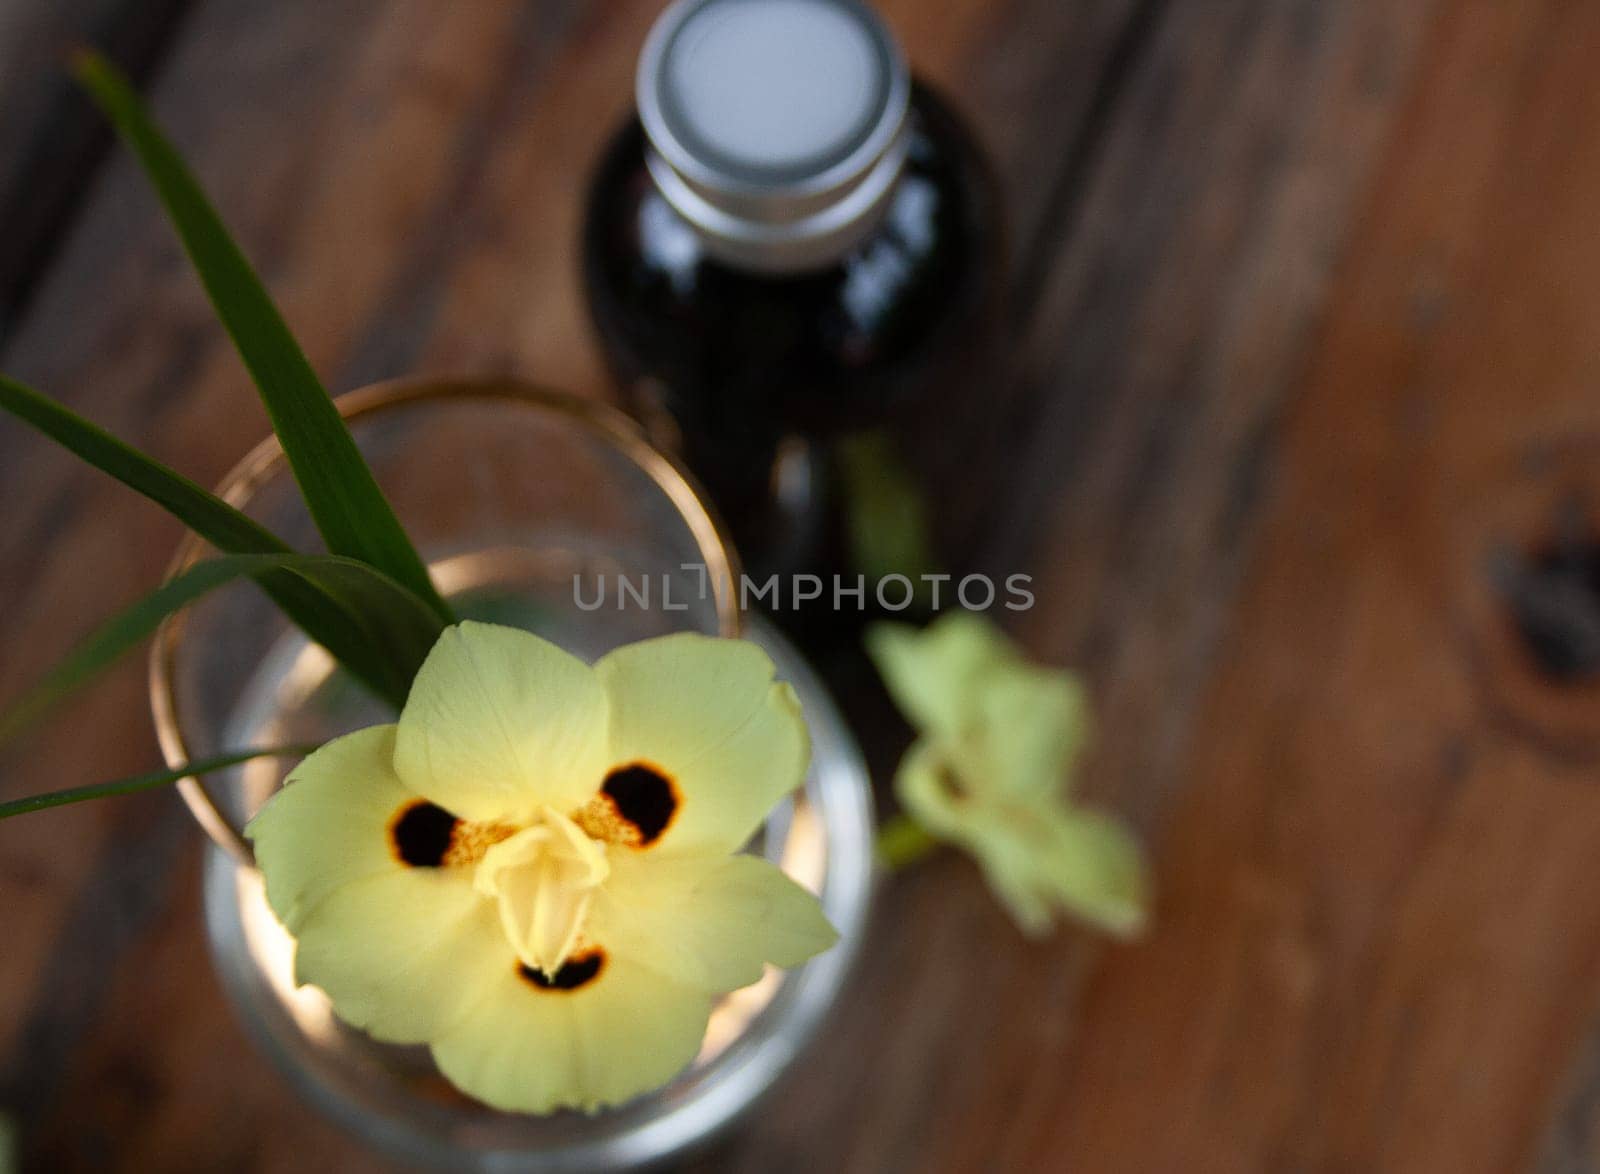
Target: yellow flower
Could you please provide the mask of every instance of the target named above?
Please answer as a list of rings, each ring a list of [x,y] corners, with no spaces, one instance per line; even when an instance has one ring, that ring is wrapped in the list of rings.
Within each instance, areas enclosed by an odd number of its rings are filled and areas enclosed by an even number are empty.
[[[447,630],[419,672],[399,721],[334,740],[306,759],[249,827],[272,909],[297,940],[296,980],[323,988],[340,1017],[385,1041],[429,1044],[442,1073],[465,1092],[504,1110],[528,1112],[616,1104],[665,1083],[697,1054],[715,999],[761,978],[764,963],[790,967],[831,946],[836,936],[815,898],[762,858],[737,854],[777,802],[802,781],[810,746],[797,701],[762,650],[740,641],[679,634],[619,648],[591,667],[536,636],[506,628],[469,622]]]
[[[1029,663],[991,622],[973,613],[952,611],[922,631],[902,624],[879,623],[867,632],[867,647],[895,701],[921,735],[901,761],[895,780],[896,794],[912,818],[930,835],[961,847],[977,859],[991,888],[1023,931],[1035,937],[1050,931],[1057,911],[1071,912],[1122,937],[1141,932],[1147,920],[1148,874],[1139,844],[1118,820],[1070,801],[1070,768],[1088,737],[1088,700],[1073,675]]]

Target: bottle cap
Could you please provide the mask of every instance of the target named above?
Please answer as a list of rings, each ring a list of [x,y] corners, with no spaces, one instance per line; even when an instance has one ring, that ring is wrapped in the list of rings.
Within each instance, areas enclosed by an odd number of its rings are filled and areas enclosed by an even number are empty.
[[[646,42],[637,73],[637,104],[649,142],[646,164],[663,196],[698,230],[712,256],[736,266],[781,274],[825,266],[848,252],[876,226],[902,168],[908,147],[909,71],[895,41],[873,10],[855,0],[678,0],[659,17]]]

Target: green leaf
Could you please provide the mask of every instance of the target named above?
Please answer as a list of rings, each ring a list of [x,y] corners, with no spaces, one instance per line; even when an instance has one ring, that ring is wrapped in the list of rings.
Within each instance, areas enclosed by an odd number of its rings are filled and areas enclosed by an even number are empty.
[[[111,781],[53,792],[0,803],[0,820],[54,807],[138,792],[176,783],[188,777],[201,775],[263,757],[304,757],[315,750],[316,746],[282,746],[237,751],[171,768]]]
[[[287,552],[290,547],[260,524],[189,479],[149,457],[39,391],[0,374],[0,407],[89,463],[158,504],[219,549],[237,553]]]
[[[260,281],[219,218],[179,154],[148,117],[136,93],[108,61],[90,51],[76,57],[73,70],[142,165],[166,209],[216,311],[255,382],[311,514],[331,553],[358,559],[380,569],[428,603],[444,624],[452,621],[450,610],[437,592],[423,563],[377,484],[332,401]]]
[[[252,519],[192,481],[142,453],[40,393],[16,381],[0,375],[0,407],[92,465],[155,502],[216,548],[231,554],[293,554],[287,544]],[[259,575],[258,582],[284,613],[312,639],[327,649],[350,674],[398,709],[402,706],[419,662],[409,641],[397,646],[374,638],[360,619],[363,603],[361,586],[352,581],[352,572],[339,571],[339,591],[316,579],[279,570]],[[443,628],[435,616],[429,646]],[[383,594],[393,594],[391,579]]]
[[[356,626],[370,645],[387,644],[395,650],[397,663],[420,665],[439,633],[437,617],[415,596],[386,576],[364,564],[337,556],[286,553],[229,555],[198,563],[170,580],[105,623],[36,686],[0,717],[0,745],[17,735],[56,703],[75,691],[155,632],[166,618],[212,590],[243,577],[261,578],[273,574],[292,577],[321,592],[345,611],[346,623]]]

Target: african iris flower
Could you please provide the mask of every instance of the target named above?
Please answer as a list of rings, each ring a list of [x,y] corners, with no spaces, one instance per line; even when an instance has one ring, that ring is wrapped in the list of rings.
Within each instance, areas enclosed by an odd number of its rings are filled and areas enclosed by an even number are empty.
[[[895,776],[895,793],[916,823],[932,836],[959,846],[978,860],[991,889],[1025,933],[1038,937],[1051,931],[1058,913],[1072,913],[1124,938],[1139,934],[1147,921],[1150,883],[1142,848],[1127,827],[1110,814],[1079,804],[1071,793],[1075,763],[1089,736],[1089,703],[1082,685],[1072,674],[1029,662],[995,625],[980,615],[955,610],[920,631],[902,624],[878,623],[868,630],[867,647],[893,698],[920,735],[905,755]]]
[[[249,827],[272,909],[297,941],[296,980],[323,988],[340,1018],[386,1041],[429,1044],[440,1070],[462,1090],[498,1108],[528,1112],[615,1104],[666,1082],[696,1055],[717,996],[758,981],[766,963],[790,967],[831,946],[835,937],[815,898],[766,860],[738,853],[777,802],[802,782],[810,747],[797,700],[762,651],[749,643],[683,634],[628,645],[589,666],[542,639],[513,629],[468,622],[447,630],[422,667],[398,723],[369,728],[331,742],[307,758]]]

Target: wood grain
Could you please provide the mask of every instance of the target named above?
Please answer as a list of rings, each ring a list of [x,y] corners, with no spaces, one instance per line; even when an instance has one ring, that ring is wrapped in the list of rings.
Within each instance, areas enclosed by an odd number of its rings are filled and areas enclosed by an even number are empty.
[[[0,11],[0,213],[0,340],[8,334],[71,224],[96,171],[113,139],[82,93],[68,79],[63,68],[70,50],[84,44],[96,46],[137,82],[155,73],[189,6],[191,0],[8,0]]]
[[[861,979],[827,1036],[759,1119],[696,1165],[707,1170],[1424,1170],[1583,1169],[1600,1159],[1594,1069],[1600,917],[1584,886],[1600,840],[1600,804],[1586,778],[1600,752],[1600,699],[1549,684],[1524,656],[1488,568],[1537,544],[1559,502],[1599,484],[1599,293],[1598,11],[1573,2],[1232,0],[894,1],[884,8],[915,62],[974,119],[1006,183],[1016,265],[1014,376],[977,398],[1002,458],[948,474],[940,494],[983,502],[960,548],[972,568],[1033,572],[1040,606],[1015,626],[1041,657],[1084,668],[1102,712],[1089,789],[1140,821],[1155,843],[1162,903],[1148,943],[1106,951],[1078,932],[1030,946],[1002,920],[970,864],[944,855],[887,887]],[[320,368],[338,388],[405,371],[511,371],[606,395],[577,290],[574,244],[583,182],[605,128],[626,110],[633,61],[655,2],[484,4],[197,0],[152,95]],[[48,1169],[378,1168],[374,1160],[297,1102],[235,1028],[205,961],[195,885],[197,837],[169,797],[146,797],[0,827],[0,1106],[22,1116],[30,1161]],[[203,480],[213,480],[266,426],[138,176],[118,157],[105,169],[0,361]],[[0,428],[0,698],[33,677],[91,622],[156,579],[176,529],[14,429]],[[154,759],[135,666],[0,764],[0,792],[17,793],[135,770]]]
[[[1533,533],[1501,532],[1494,507],[1534,449],[1593,431],[1593,232],[1584,221],[1600,162],[1587,133],[1596,97],[1583,64],[1600,26],[1581,5],[1442,4],[1419,67],[1309,363],[1282,409],[1270,467],[1257,479],[1261,542],[1209,662],[1197,712],[1176,752],[1142,751],[1108,733],[1107,776],[1128,782],[1167,761],[1156,791],[1184,790],[1163,830],[1161,928],[1145,948],[1110,955],[1087,990],[1070,1078],[1058,1092],[1060,1111],[1020,1129],[1019,1154],[1071,1153],[1087,1169],[1510,1170],[1530,1163],[1595,1002],[1597,926],[1586,883],[1600,825],[1585,771],[1493,718],[1467,651],[1493,547],[1532,541]],[[1210,604],[1179,552],[1216,550],[1228,532],[1185,509],[1196,530],[1185,544],[1168,538],[1148,589],[1202,615],[1148,634],[1167,646],[1138,654],[1126,644],[1163,614],[1143,595],[1088,588],[1118,611],[1108,723],[1143,741],[1160,728],[1173,688],[1138,684],[1173,670],[1174,636],[1201,626]],[[1220,420],[1202,415],[1180,455],[1214,461]]]

